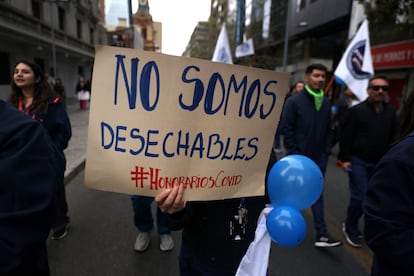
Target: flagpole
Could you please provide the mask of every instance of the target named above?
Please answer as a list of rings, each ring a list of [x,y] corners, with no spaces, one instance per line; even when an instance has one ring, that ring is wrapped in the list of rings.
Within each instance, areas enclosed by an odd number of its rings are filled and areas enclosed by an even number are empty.
[[[291,10],[291,2],[292,1],[288,0],[287,14],[286,19],[285,38],[284,44],[283,59],[283,71],[285,72],[287,71],[288,55],[288,49],[290,25],[290,20],[291,14],[290,16]]]
[[[324,93],[326,96],[331,87],[333,83],[334,79],[334,74],[333,74],[330,79],[325,89]]]

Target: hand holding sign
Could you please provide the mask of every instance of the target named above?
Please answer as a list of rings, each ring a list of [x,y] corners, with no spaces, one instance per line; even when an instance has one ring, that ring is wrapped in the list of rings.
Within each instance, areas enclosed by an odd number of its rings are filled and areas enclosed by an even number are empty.
[[[184,185],[182,184],[178,186],[173,187],[175,188],[165,190],[155,196],[155,200],[159,207],[161,211],[165,213],[172,214],[180,211],[184,209],[186,205],[186,203],[183,199],[184,189]]]

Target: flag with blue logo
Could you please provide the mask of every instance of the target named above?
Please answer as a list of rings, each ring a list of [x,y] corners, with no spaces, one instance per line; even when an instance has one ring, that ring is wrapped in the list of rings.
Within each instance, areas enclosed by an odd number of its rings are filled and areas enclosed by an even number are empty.
[[[334,73],[335,78],[338,82],[342,82],[350,88],[353,93],[357,96],[360,101],[364,100],[368,97],[367,88],[369,80],[374,74],[374,70],[372,61],[371,50],[368,27],[368,21],[364,20],[358,31],[348,46],[337,67]]]
[[[235,57],[237,58],[247,56],[255,54],[254,53],[253,39],[251,38],[245,42],[237,46],[235,52]]]
[[[214,53],[212,59],[212,61],[216,62],[220,62],[229,64],[233,64],[232,57],[230,49],[229,42],[224,22],[223,24],[218,38],[216,45]]]

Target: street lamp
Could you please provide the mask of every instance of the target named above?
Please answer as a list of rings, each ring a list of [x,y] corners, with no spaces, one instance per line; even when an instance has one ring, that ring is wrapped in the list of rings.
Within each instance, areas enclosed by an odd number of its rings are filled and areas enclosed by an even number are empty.
[[[52,61],[53,73],[53,77],[56,78],[57,77],[56,58],[55,34],[54,19],[54,15],[52,7],[53,2],[55,4],[59,2],[66,3],[68,3],[72,0],[42,0],[49,3],[50,7],[51,28],[51,36],[52,46],[51,44],[52,50]]]
[[[287,68],[288,50],[288,44],[290,32],[290,27],[291,7],[291,0],[288,0],[287,14],[286,19],[285,38],[284,44],[283,61],[283,71],[286,72]]]
[[[56,60],[56,53],[55,40],[54,21],[54,16],[52,6],[52,2],[49,2],[50,8],[51,26],[51,31],[52,49],[52,58],[53,74],[53,78],[55,78],[57,77]]]

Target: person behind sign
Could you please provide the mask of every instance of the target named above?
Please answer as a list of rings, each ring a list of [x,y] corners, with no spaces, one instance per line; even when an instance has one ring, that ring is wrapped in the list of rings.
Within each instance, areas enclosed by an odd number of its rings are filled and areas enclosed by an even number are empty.
[[[338,156],[341,164],[344,171],[348,173],[349,179],[350,200],[347,209],[347,215],[342,227],[347,243],[354,247],[362,247],[362,242],[361,233],[358,228],[359,220],[363,214],[362,205],[366,192],[368,182],[376,165],[383,155],[389,148],[393,140],[395,133],[397,122],[396,111],[384,101],[389,87],[389,82],[384,76],[374,76],[369,82],[367,90],[368,94],[368,98],[364,101],[350,109],[343,128],[342,136],[340,140],[340,151]]]
[[[292,96],[287,100],[283,111],[284,143],[287,155],[294,154],[299,154],[310,158],[316,163],[324,174],[326,169],[328,158],[331,148],[332,131],[331,124],[331,106],[329,100],[325,97],[322,89],[325,83],[326,73],[327,70],[325,66],[320,64],[313,64],[307,67],[305,74],[306,85],[300,92]],[[324,214],[323,192],[320,197],[311,207],[313,215],[314,226],[316,231],[316,240],[313,246],[321,248],[340,246],[342,243],[329,235],[325,221]]]
[[[0,275],[49,275],[48,257],[47,253],[46,240],[49,234],[53,215],[53,199],[56,186],[56,153],[49,138],[40,123],[25,115],[0,99],[0,209]]]
[[[59,95],[62,100],[63,103],[66,104],[66,93],[65,88],[63,84],[61,79],[60,78],[56,78],[54,87],[53,88],[58,95]]]
[[[134,223],[137,228],[139,232],[134,245],[134,250],[141,252],[145,251],[148,247],[150,243],[150,233],[153,227],[154,221],[151,212],[151,205],[155,198],[144,196],[135,195],[130,197],[131,198],[134,215]],[[174,247],[174,242],[169,230],[168,220],[165,214],[157,207],[156,221],[157,225],[157,229],[160,239],[160,244],[159,246],[161,251],[171,251]]]
[[[179,258],[180,276],[205,275],[223,275],[234,276],[240,263],[250,244],[253,240],[259,215],[269,201],[267,196],[263,196],[206,201],[183,202],[184,186],[180,185],[157,194],[155,199],[162,212],[167,213],[172,230],[182,230],[182,240]],[[267,168],[266,177],[276,160],[276,156],[272,150]]]
[[[400,122],[395,142],[392,147],[381,159],[375,168],[371,178],[368,183],[367,193],[363,202],[364,219],[365,221],[364,236],[369,247],[374,253],[371,275],[414,275],[414,267],[412,263],[414,256],[414,145],[414,90],[407,99],[399,116]]]
[[[52,87],[54,87],[54,86],[56,82],[55,80],[49,73],[45,72],[45,78],[48,84]]]
[[[281,151],[281,135],[283,135],[283,123],[282,116],[280,116],[280,118],[278,126],[276,131],[274,145],[274,149],[276,153],[280,153]],[[282,111],[284,107],[287,99],[291,96],[295,95],[297,93],[302,90],[305,84],[303,81],[297,81],[290,89],[285,98],[284,101],[282,109]]]
[[[333,128],[334,132],[332,146],[336,145],[340,139],[344,123],[348,113],[349,109],[353,106],[359,103],[359,100],[351,90],[349,87],[346,87],[343,93],[336,102],[333,108]]]
[[[87,108],[88,102],[90,98],[90,88],[86,83],[83,77],[81,75],[76,85],[76,94],[79,101],[81,111],[82,110],[86,110]]]
[[[9,101],[12,105],[35,120],[41,123],[52,141],[60,156],[55,198],[55,212],[54,221],[52,227],[52,239],[57,240],[64,238],[67,234],[67,226],[69,222],[67,201],[66,200],[64,182],[64,173],[66,165],[66,159],[63,151],[66,148],[71,137],[71,124],[65,107],[60,98],[60,97],[53,95],[53,90],[47,82],[41,69],[38,65],[32,62],[23,60],[16,63],[14,68],[13,79]]]

